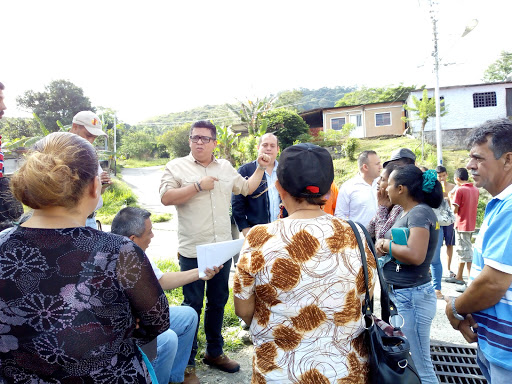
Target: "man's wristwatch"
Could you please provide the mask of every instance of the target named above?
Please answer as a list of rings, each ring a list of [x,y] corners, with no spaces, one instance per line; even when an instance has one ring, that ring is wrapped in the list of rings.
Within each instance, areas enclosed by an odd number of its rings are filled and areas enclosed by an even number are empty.
[[[265,171],[266,171],[266,167],[261,165],[258,163],[258,169]]]
[[[455,305],[455,298],[452,298],[452,310],[453,314],[456,319],[461,321],[465,319],[465,316],[460,315],[457,311]]]

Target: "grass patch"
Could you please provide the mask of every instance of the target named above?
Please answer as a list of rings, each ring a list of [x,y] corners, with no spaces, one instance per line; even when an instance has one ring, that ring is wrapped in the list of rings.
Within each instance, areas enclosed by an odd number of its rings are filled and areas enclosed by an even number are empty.
[[[376,151],[380,158],[382,163],[387,160],[395,149],[403,147],[411,149],[416,154],[417,158],[416,164],[425,166],[430,169],[434,169],[437,165],[437,150],[435,146],[425,143],[425,160],[421,159],[421,141],[410,137],[398,137],[394,138],[360,139],[358,148],[356,152],[356,158],[359,153],[365,150],[372,150]],[[443,148],[443,165],[446,167],[448,175],[448,181],[454,184],[453,177],[454,173],[457,168],[465,168],[469,158],[469,150],[458,150],[447,148]],[[357,174],[358,170],[356,160],[349,160],[348,158],[334,159],[335,182],[338,186]],[[477,227],[480,227],[482,222],[486,204],[490,200],[490,196],[487,191],[480,189],[480,195],[477,214]],[[470,175],[470,182],[472,180]]]
[[[163,213],[159,214],[152,214],[151,217],[151,221],[154,223],[166,222],[171,220],[172,218],[172,214],[168,213]]]
[[[244,345],[242,340],[238,336],[238,332],[241,330],[238,318],[235,313],[233,295],[232,289],[230,287],[229,298],[224,310],[223,329],[222,333],[224,338],[224,345],[223,349],[228,352],[238,350]],[[200,356],[205,353],[206,343],[206,339],[204,331],[204,309],[199,326],[198,337],[198,353],[196,357],[198,363],[200,360]],[[166,289],[165,293],[170,306],[181,305],[183,298],[182,288],[180,287],[170,291]],[[178,264],[173,261],[160,259],[162,260],[155,261],[158,268],[164,272],[175,272],[180,270]],[[203,302],[203,309],[205,305],[205,302]]]
[[[118,164],[126,168],[140,168],[153,166],[164,165],[168,163],[166,162],[170,162],[168,158],[160,158],[156,159],[150,159],[146,160],[132,159],[118,160]]]
[[[102,208],[97,211],[97,218],[104,224],[110,224],[119,210],[127,206],[137,206],[137,197],[126,183],[120,180],[113,179],[111,186],[102,194],[103,204]]]

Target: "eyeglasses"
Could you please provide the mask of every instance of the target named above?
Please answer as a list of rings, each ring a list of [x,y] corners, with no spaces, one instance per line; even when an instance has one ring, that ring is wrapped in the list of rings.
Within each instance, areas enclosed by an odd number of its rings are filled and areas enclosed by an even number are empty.
[[[194,135],[196,136],[189,136],[190,140],[194,143],[196,143],[200,140],[204,143],[208,144],[211,140],[215,140],[214,138],[206,136]]]

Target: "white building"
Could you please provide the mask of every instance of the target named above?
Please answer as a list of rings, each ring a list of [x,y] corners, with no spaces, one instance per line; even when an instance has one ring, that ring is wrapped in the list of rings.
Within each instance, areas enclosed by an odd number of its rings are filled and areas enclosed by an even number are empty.
[[[464,139],[469,130],[491,119],[504,118],[512,115],[512,81],[505,82],[465,85],[440,87],[440,96],[445,102],[447,114],[441,118],[442,140],[444,145],[459,147],[464,147]],[[435,141],[435,117],[431,117],[425,127],[425,138],[430,142]],[[421,128],[421,121],[416,120],[408,123],[414,135],[419,135]],[[407,101],[408,105],[414,107],[412,99],[413,95],[420,99],[422,98],[422,89],[412,91]],[[434,96],[434,89],[428,88],[428,94],[429,98]],[[409,117],[414,117],[415,113],[407,110]]]

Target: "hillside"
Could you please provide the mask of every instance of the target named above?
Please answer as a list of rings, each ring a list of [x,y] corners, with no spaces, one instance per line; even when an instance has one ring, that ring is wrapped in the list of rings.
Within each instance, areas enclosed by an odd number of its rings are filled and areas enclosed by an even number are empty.
[[[342,98],[345,94],[354,90],[354,87],[348,87],[338,86],[333,88],[326,87],[315,89],[301,88],[297,90],[279,92],[276,105],[285,105],[295,107],[299,112],[306,110],[318,108],[333,107],[338,100]],[[185,111],[156,116],[139,123],[138,125],[163,124],[168,124],[171,126],[180,125],[199,120],[211,120],[216,124],[231,124],[237,122],[236,117],[224,104],[218,105],[206,105]]]

